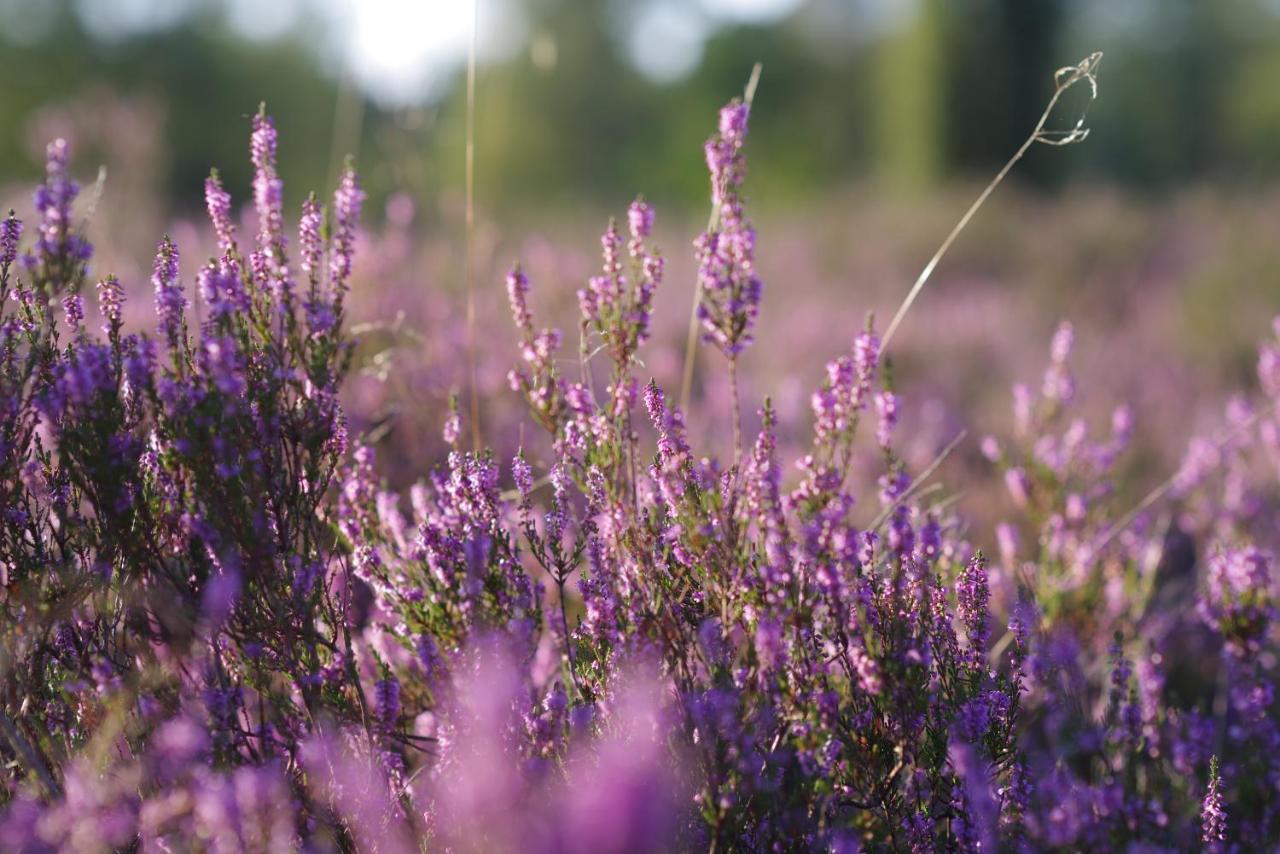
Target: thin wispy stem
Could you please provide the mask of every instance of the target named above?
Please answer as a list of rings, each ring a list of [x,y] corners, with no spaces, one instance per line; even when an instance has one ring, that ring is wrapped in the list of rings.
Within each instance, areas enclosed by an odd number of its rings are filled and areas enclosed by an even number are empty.
[[[1012,169],[1036,142],[1063,147],[1087,139],[1089,131],[1084,125],[1087,104],[1073,128],[1066,130],[1049,130],[1046,125],[1062,96],[1077,83],[1087,80],[1090,91],[1090,104],[1097,94],[1096,70],[1103,56],[1102,52],[1095,52],[1076,65],[1060,68],[1055,74],[1055,90],[1032,132],[986,187],[954,227],[923,269],[884,333],[881,348],[883,353],[909,310],[942,258],[973,217]]]
[[[481,445],[476,330],[474,235],[475,228],[474,185],[477,44],[480,0],[473,0],[473,12],[468,57],[466,88],[465,151],[465,282],[467,297],[467,356],[470,392],[469,397],[470,416],[469,420],[473,451],[479,453]]]
[[[896,508],[915,495],[919,493],[921,487],[936,471],[967,435],[967,431],[962,430],[948,443],[919,475],[915,478],[907,489],[886,507],[882,511],[866,530],[878,530]]]

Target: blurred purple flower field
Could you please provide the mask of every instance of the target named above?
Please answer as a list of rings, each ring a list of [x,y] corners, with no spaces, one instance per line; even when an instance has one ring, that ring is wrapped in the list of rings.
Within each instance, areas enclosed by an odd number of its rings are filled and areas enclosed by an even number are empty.
[[[399,193],[360,224],[366,194],[350,166],[330,198],[307,197],[295,226],[278,172],[276,127],[264,110],[251,123],[252,188],[205,183],[209,223],[174,223],[150,262],[136,255],[150,212],[140,166],[137,203],[74,181],[69,142],[57,137],[31,206],[0,221],[0,849],[18,851],[1262,850],[1280,835],[1274,553],[1280,542],[1280,300],[1261,284],[1275,265],[1276,198],[1185,194],[1157,207],[1096,190],[1053,201],[1013,191],[983,209],[891,339],[885,330],[916,272],[971,198],[958,192],[918,204],[878,201],[870,185],[800,213],[751,209],[750,130],[757,117],[748,97],[706,118],[711,220],[689,227],[639,197],[601,224],[555,223],[522,237],[482,218],[474,230],[474,282],[467,283],[459,241],[423,230],[421,202]],[[701,339],[684,387],[691,310]],[[119,157],[144,162],[149,142],[138,133]],[[1096,58],[1064,71],[1092,81]]]

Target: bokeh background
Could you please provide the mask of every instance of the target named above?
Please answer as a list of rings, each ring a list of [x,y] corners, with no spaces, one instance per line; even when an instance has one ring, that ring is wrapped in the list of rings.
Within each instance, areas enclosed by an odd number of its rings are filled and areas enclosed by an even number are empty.
[[[808,396],[827,360],[845,350],[869,310],[886,320],[952,223],[1030,130],[1052,90],[1052,72],[1098,49],[1106,52],[1086,143],[1061,149],[1037,145],[949,255],[902,331],[893,365],[923,461],[963,428],[971,434],[949,465],[979,465],[978,437],[1009,423],[1009,384],[1036,381],[1058,320],[1075,323],[1083,415],[1104,429],[1112,405],[1130,402],[1137,418],[1136,490],[1172,471],[1188,436],[1252,381],[1253,350],[1280,304],[1280,143],[1280,1],[1266,0],[479,0],[314,0],[0,0],[0,200],[23,211],[50,137],[73,139],[75,172],[88,185],[106,168],[91,227],[99,251],[94,272],[116,271],[131,286],[138,324],[146,321],[149,254],[161,232],[174,233],[193,267],[209,243],[200,217],[202,180],[215,165],[241,200],[248,199],[248,119],[264,100],[281,128],[281,172],[294,208],[309,189],[330,187],[345,155],[353,154],[371,194],[352,310],[364,343],[349,405],[357,425],[395,461],[389,476],[411,478],[439,455],[444,400],[468,391],[463,324],[465,63],[475,17],[477,42],[475,279],[482,334],[478,360],[485,439],[503,449],[526,439],[502,377],[516,354],[507,337],[501,274],[518,258],[533,277],[538,311],[573,331],[574,292],[593,271],[599,230],[639,192],[656,205],[670,270],[646,367],[670,388],[678,385],[692,285],[691,242],[707,216],[707,188],[701,148],[720,104],[741,91],[754,61],[765,66],[752,115],[748,188],[766,291],[757,345],[746,357],[747,400],[773,395],[793,437],[808,429]],[[694,426],[723,426],[723,365],[707,352],[699,360]],[[1065,103],[1058,126],[1070,126],[1084,103]]]

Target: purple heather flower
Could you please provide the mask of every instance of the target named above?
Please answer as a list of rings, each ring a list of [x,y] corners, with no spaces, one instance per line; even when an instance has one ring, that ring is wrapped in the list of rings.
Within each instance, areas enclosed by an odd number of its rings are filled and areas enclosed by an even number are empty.
[[[118,279],[114,276],[109,275],[97,284],[97,288],[100,312],[107,321],[109,326],[120,322],[122,306],[124,301],[124,291]]]
[[[1112,427],[1113,443],[1121,447],[1126,446],[1132,437],[1133,429],[1133,411],[1128,405],[1122,404],[1113,409],[1111,423]]]
[[[1010,523],[1002,522],[996,526],[995,532],[1002,561],[1007,570],[1013,568],[1016,561],[1019,544],[1019,536],[1018,529]]]
[[[1015,435],[1026,436],[1030,434],[1031,430],[1033,403],[1033,396],[1030,388],[1025,383],[1016,383],[1012,389],[1014,425]]]
[[[0,222],[0,272],[7,271],[16,258],[18,244],[22,235],[23,227],[22,221],[15,216],[14,212],[10,211],[8,215]]]
[[[252,161],[255,168],[253,184],[254,202],[258,220],[257,248],[250,258],[255,280],[260,286],[268,288],[282,310],[286,307],[292,295],[292,284],[285,254],[287,241],[284,235],[283,220],[283,183],[276,172],[277,133],[271,118],[262,111],[254,117],[250,148]]]
[[[628,212],[628,219],[629,229],[633,242],[637,244],[651,235],[654,222],[654,211],[652,206],[642,200],[638,199],[630,205]]]
[[[552,466],[549,476],[553,489],[553,500],[552,507],[546,515],[545,521],[546,541],[551,544],[559,545],[563,537],[563,533],[569,522],[565,507],[567,499],[568,475],[563,466],[558,463]]]
[[[1007,470],[1004,477],[1005,483],[1011,497],[1017,507],[1023,507],[1027,504],[1030,494],[1030,480],[1025,470],[1020,467],[1014,467]]]
[[[347,290],[347,281],[351,273],[356,231],[365,194],[361,188],[357,173],[349,166],[344,171],[333,197],[333,214],[334,220],[330,259],[331,283],[336,301],[340,307],[341,295]]]
[[[957,834],[966,844],[962,846],[965,850],[996,851],[996,829],[999,808],[990,786],[987,764],[974,747],[966,742],[953,740],[949,746],[948,756],[960,784],[955,798],[959,814]]]
[[[986,670],[987,641],[991,632],[988,625],[987,605],[991,594],[987,578],[987,558],[978,553],[973,556],[960,574],[960,579],[956,581],[956,600],[969,642],[970,664],[977,670]]]
[[[452,446],[456,444],[461,433],[461,416],[455,400],[451,405],[445,419],[442,431],[442,437],[446,444]]]
[[[527,522],[534,482],[532,471],[522,452],[516,455],[512,462],[512,474],[517,490],[519,498],[519,506],[522,516],[522,520]]]
[[[71,218],[71,207],[80,190],[78,183],[67,176],[71,148],[65,139],[56,139],[47,146],[46,180],[35,192],[34,204],[41,217],[35,251],[37,261],[47,263],[64,254],[72,260],[86,260],[92,248],[78,236],[72,233]]]
[[[377,682],[374,689],[375,697],[375,709],[378,720],[384,727],[391,728],[395,727],[398,722],[401,710],[400,697],[400,683],[395,677],[388,677]]]
[[[1014,761],[1009,770],[1008,783],[997,791],[1001,809],[1001,823],[1016,825],[1027,812],[1030,802],[1033,786],[1022,763]]]
[[[891,392],[886,390],[880,392],[876,397],[876,407],[879,418],[876,435],[878,444],[883,448],[887,450],[890,446],[893,430],[897,422],[898,412],[898,397]]]
[[[267,246],[279,240],[282,218],[281,203],[282,185],[276,174],[277,133],[272,118],[261,112],[254,117],[250,144],[251,160],[255,169],[253,186],[255,206],[258,217],[259,237],[259,246]]]
[[[849,426],[855,405],[856,392],[854,362],[848,357],[841,357],[827,363],[827,378],[821,389],[815,391],[811,398],[811,404],[815,420],[815,433],[819,439],[826,439],[840,434]]]
[[[1201,815],[1202,841],[1209,844],[1213,851],[1221,848],[1221,843],[1225,841],[1227,826],[1227,815],[1221,790],[1222,783],[1218,759],[1215,755],[1210,762],[1209,783],[1201,807]]]
[[[527,338],[531,338],[533,333],[532,315],[528,307],[529,282],[527,278],[518,266],[507,273],[506,284],[509,304],[514,323],[518,329],[524,332]]]
[[[1200,604],[1200,613],[1209,625],[1222,631],[1228,650],[1238,657],[1247,658],[1256,653],[1267,634],[1268,628],[1275,616],[1270,584],[1270,555],[1253,548],[1218,550],[1209,560],[1207,590]]]
[[[1051,342],[1051,363],[1043,378],[1043,395],[1048,400],[1069,405],[1074,395],[1074,381],[1066,364],[1074,343],[1074,333],[1070,323],[1064,321],[1058,327]]]
[[[853,349],[853,363],[858,379],[859,389],[864,393],[869,387],[875,375],[880,353],[880,340],[873,332],[867,331],[858,335],[854,342]]]
[[[84,305],[82,297],[78,294],[69,294],[62,299],[66,325],[73,329],[78,329],[84,320]]]
[[[110,348],[105,344],[87,343],[79,348],[74,362],[62,377],[59,387],[63,400],[78,404],[85,404],[98,394],[109,390],[115,382],[110,368],[111,362]]]
[[[611,325],[615,318],[615,311],[618,303],[624,297],[626,282],[623,276],[620,257],[621,238],[612,219],[601,238],[603,262],[603,274],[589,278],[587,287],[578,291],[577,295],[581,314],[584,320],[599,327]],[[614,331],[602,328],[602,334]]]
[[[299,226],[300,267],[314,282],[322,272],[321,265],[323,247],[321,234],[324,218],[323,208],[312,195],[303,202]]]
[[[739,145],[744,141],[747,130],[747,123],[749,108],[744,102],[734,101],[722,108],[719,117],[719,133],[726,142],[732,145]]]
[[[126,379],[131,393],[135,395],[139,394],[150,385],[155,365],[155,344],[151,338],[132,337],[131,342],[133,346],[128,349],[124,364]]]
[[[1074,331],[1070,322],[1062,321],[1056,329],[1052,339],[1051,348],[1051,361],[1056,364],[1064,364],[1069,357],[1074,344]]]
[[[685,435],[683,418],[679,409],[669,410],[666,405],[664,392],[652,379],[643,392],[643,400],[648,414],[658,434],[658,447],[660,460],[665,464],[672,462],[687,455],[689,450]]]
[[[745,172],[745,161],[741,149],[745,138],[748,106],[736,101],[722,109],[719,134],[706,142],[705,152],[711,179],[712,199],[716,220],[714,227],[695,240],[700,296],[697,313],[704,329],[704,337],[733,359],[753,341],[752,330],[758,313],[763,284],[755,273],[755,232],[745,214],[740,191]]]
[[[621,274],[622,270],[621,254],[622,240],[621,236],[617,230],[615,222],[611,219],[601,238],[601,242],[603,261],[603,269],[605,276],[614,279]]]
[[[231,219],[231,196],[225,191],[216,170],[205,180],[205,193],[206,207],[217,238],[219,248],[222,253],[231,253],[235,247],[235,229]]]
[[[1075,523],[1082,522],[1085,518],[1087,511],[1087,506],[1084,497],[1079,494],[1073,492],[1068,495],[1066,499],[1065,510],[1065,518],[1069,521]]]
[[[970,743],[978,743],[986,735],[992,724],[992,707],[987,696],[979,696],[970,700],[960,708],[957,723],[961,736]],[[993,691],[1003,698],[1004,695]]]
[[[166,237],[161,243],[154,263],[152,281],[155,292],[156,311],[159,321],[159,330],[172,346],[176,346],[187,301],[178,278],[179,268],[179,252],[173,241]]]

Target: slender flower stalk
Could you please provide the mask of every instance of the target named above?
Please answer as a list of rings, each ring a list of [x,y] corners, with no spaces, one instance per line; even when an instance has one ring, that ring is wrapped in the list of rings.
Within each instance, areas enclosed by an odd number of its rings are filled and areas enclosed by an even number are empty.
[[[153,267],[152,284],[155,294],[155,302],[159,332],[168,342],[171,349],[176,350],[183,332],[184,316],[187,300],[179,280],[179,253],[176,246],[169,237],[165,237],[159,247]]]
[[[1201,823],[1202,831],[1201,838],[1211,850],[1220,850],[1226,840],[1227,816],[1221,790],[1222,784],[1218,758],[1215,754],[1210,760],[1209,779],[1201,808]]]
[[[231,217],[231,209],[232,201],[230,195],[223,187],[217,170],[213,170],[205,182],[205,192],[206,208],[217,239],[219,249],[224,255],[236,252],[235,229]]]

